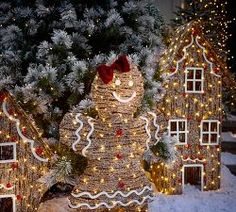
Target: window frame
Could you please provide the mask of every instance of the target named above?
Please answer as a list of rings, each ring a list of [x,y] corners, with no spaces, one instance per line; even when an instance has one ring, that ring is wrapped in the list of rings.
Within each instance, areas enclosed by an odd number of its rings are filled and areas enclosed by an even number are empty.
[[[185,168],[192,167],[199,167],[201,170],[201,191],[204,191],[204,168],[203,164],[184,164],[182,167],[181,172],[182,170],[182,191],[184,191],[185,183]]]
[[[168,134],[170,137],[172,133],[175,133],[177,138],[177,141],[176,145],[185,145],[187,144],[188,134],[189,133],[187,123],[188,125],[187,119],[170,119],[168,122]],[[179,122],[183,122],[185,123],[185,127],[184,131],[179,131]],[[180,142],[179,139],[179,134],[180,134],[183,133],[185,134],[185,142]],[[176,122],[176,131],[171,131],[171,122]]]
[[[4,195],[0,195],[0,199],[7,198],[12,198],[12,211],[15,212],[16,212],[16,198],[15,194],[8,194]]]
[[[4,160],[0,159],[0,164],[3,163],[9,163],[16,162],[16,143],[14,142],[3,142],[5,143],[0,143],[0,148],[3,146],[13,146],[13,156],[12,154],[13,158],[11,159]]]
[[[203,145],[217,145],[219,144],[220,132],[219,133],[220,127],[220,122],[217,120],[201,120],[200,131],[200,144]],[[215,131],[211,131],[211,123],[216,123],[217,125],[217,129],[215,133]],[[203,131],[203,125],[204,123],[208,123],[208,131]],[[203,142],[203,135],[204,135],[207,134],[208,136],[208,141],[207,143]],[[214,134],[216,134],[216,142],[212,143],[211,140],[211,136]]]
[[[204,93],[204,68],[196,67],[186,67],[185,70],[185,93]],[[196,70],[201,70],[201,77],[200,79],[196,79]],[[192,82],[193,84],[193,88],[192,90],[188,90],[187,84],[189,83],[187,82]],[[193,77],[194,78],[190,79],[188,77],[189,70],[193,70]],[[201,90],[196,90],[196,82],[200,82],[201,84]]]

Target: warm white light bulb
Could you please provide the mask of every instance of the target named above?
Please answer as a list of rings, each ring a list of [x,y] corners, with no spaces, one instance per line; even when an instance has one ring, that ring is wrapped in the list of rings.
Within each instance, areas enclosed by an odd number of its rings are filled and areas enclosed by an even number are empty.
[[[115,85],[119,86],[121,83],[120,79],[116,79],[115,84]]]
[[[131,88],[133,85],[134,84],[132,80],[130,80],[128,84]]]

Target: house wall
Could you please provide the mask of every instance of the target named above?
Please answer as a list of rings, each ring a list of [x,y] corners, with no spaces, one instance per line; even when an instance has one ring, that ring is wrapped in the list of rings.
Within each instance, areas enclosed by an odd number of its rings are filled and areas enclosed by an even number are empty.
[[[181,145],[176,145],[178,156],[177,160],[171,165],[154,164],[153,178],[157,181],[155,183],[159,191],[175,194],[176,193],[182,193],[182,177],[183,165],[192,164],[202,164],[204,169],[203,174],[204,185],[203,190],[214,190],[220,188],[220,140],[218,145],[206,145],[204,146],[200,144],[200,130],[201,120],[217,120],[221,121],[221,78],[211,73],[210,65],[206,61],[203,55],[203,50],[194,43],[191,47],[186,50],[186,58],[180,62],[178,70],[176,70],[177,63],[171,65],[169,68],[177,72],[171,76],[168,83],[164,84],[167,92],[162,102],[158,104],[157,112],[168,120],[173,119],[186,119],[188,132],[187,137],[187,144]],[[196,66],[204,69],[204,93],[185,93],[185,68],[188,67],[197,67]],[[162,131],[168,131],[168,121],[162,121],[165,119],[159,119]],[[186,38],[190,43],[191,39],[191,32]],[[175,63],[183,56],[183,52],[178,58],[175,58]],[[178,52],[182,52],[183,46]]]
[[[11,195],[15,201],[16,207],[16,212],[28,212],[35,211],[39,204],[42,194],[46,191],[46,187],[38,182],[37,181],[42,175],[44,173],[48,170],[47,163],[40,161],[33,156],[30,143],[24,141],[19,135],[16,128],[16,123],[12,120],[7,117],[2,109],[0,109],[0,127],[1,131],[0,136],[0,143],[12,142],[16,144],[16,161],[14,162],[0,163],[0,184],[3,186],[0,190],[0,197],[2,196]],[[14,105],[9,101],[7,101],[7,111],[15,118],[21,120],[22,113],[21,115],[18,110],[16,110]],[[32,123],[28,123],[21,121],[20,127],[25,136],[32,138],[36,135],[30,130],[29,125]],[[34,148],[40,144],[34,143]],[[0,101],[0,105],[2,106],[3,101]]]

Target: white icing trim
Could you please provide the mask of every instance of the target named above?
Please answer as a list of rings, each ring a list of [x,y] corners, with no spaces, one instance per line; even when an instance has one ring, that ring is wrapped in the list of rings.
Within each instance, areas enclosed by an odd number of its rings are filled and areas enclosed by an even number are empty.
[[[140,116],[140,119],[144,120],[146,123],[145,128],[146,134],[147,132],[148,137],[146,141],[146,146],[147,150],[149,150],[149,146],[148,143],[150,142],[151,138],[150,130],[148,128],[149,122],[147,118],[143,116]]]
[[[187,159],[183,159],[182,157],[182,161],[190,161],[194,162],[198,161],[201,162],[205,162],[205,160],[203,158],[202,160],[197,158],[195,159],[191,159],[189,156]]]
[[[148,195],[148,196],[145,197],[141,200],[143,201],[133,200],[129,201],[128,203],[124,203],[120,201],[112,201],[113,203],[113,205],[109,205],[105,202],[100,202],[102,203],[97,204],[94,206],[92,206],[86,203],[81,203],[76,205],[72,205],[70,201],[69,202],[69,206],[72,208],[77,208],[85,206],[89,208],[90,209],[94,209],[98,208],[102,206],[106,206],[104,207],[111,209],[109,208],[114,208],[117,204],[121,204],[120,205],[125,207],[133,203],[135,203],[139,205],[141,205],[148,199],[153,199],[153,197]]]
[[[170,74],[169,73],[169,77],[173,75],[178,71],[179,67],[179,63],[180,63],[185,59],[186,55],[186,49],[190,47],[193,43],[194,42],[194,38],[192,34],[191,37],[191,41],[188,45],[183,48],[184,53],[183,57],[179,60],[177,61],[176,68],[175,72],[174,72]]]
[[[2,109],[4,113],[10,120],[15,122],[16,128],[19,135],[23,141],[23,142],[27,142],[30,143],[31,152],[33,153],[34,157],[40,161],[45,162],[49,161],[47,160],[49,159],[42,158],[36,154],[34,147],[34,143],[35,141],[31,139],[29,139],[23,135],[22,131],[21,133],[20,125],[20,121],[12,116],[7,112],[6,106],[6,102],[5,100],[2,104]]]
[[[217,120],[211,120],[203,119],[205,120],[201,120],[200,129],[200,145],[204,146],[209,145],[218,145],[219,143],[219,138],[220,126],[220,122]],[[211,131],[211,125],[212,123],[216,123],[217,125],[217,131]],[[203,131],[203,124],[206,123],[208,124],[208,131]],[[203,142],[203,138],[204,134],[208,135],[208,142]],[[216,140],[217,138],[216,142],[211,142],[211,136],[215,134],[216,136]]]
[[[15,194],[8,194],[4,195],[0,195],[0,199],[3,198],[12,198],[12,211],[15,212],[16,212],[16,198]]]
[[[188,140],[188,132],[189,134],[188,127],[188,123],[187,119],[170,119],[168,122],[168,136],[173,136],[170,134],[174,133],[178,141],[175,145],[186,145]],[[184,122],[185,124],[185,129],[182,131],[179,130],[180,126],[179,128],[179,122]],[[176,122],[176,127],[177,125],[176,131],[171,131],[171,122]],[[180,142],[179,139],[179,134],[185,134],[185,142]]]
[[[2,188],[6,190],[14,190],[12,189],[16,186],[12,185],[11,187],[7,188],[4,184],[0,184],[0,190]]]
[[[222,77],[220,75],[216,74],[213,70],[213,63],[208,60],[205,53],[206,50],[205,47],[204,48],[201,44],[200,45],[198,41],[199,37],[197,35],[195,39],[197,46],[198,44],[198,48],[199,46],[203,51],[203,56],[205,60],[210,66],[210,73],[218,77]]]
[[[195,67],[186,67],[185,70],[185,86],[184,84],[185,89],[185,93],[204,93],[204,70],[203,68]],[[188,90],[187,88],[187,84],[188,82],[192,82],[193,84],[193,88],[192,90]],[[199,71],[200,69],[201,73],[201,77],[200,79],[196,79],[196,73],[197,69]],[[196,90],[196,83],[199,82],[201,83],[201,90]],[[188,78],[188,75],[189,71],[193,71],[193,78],[191,79]]]
[[[88,134],[87,137],[88,144],[84,149],[83,147],[82,154],[85,158],[86,156],[86,152],[88,148],[89,148],[91,144],[91,141],[90,137],[92,134],[94,130],[94,123],[92,122],[93,118],[90,117],[88,120],[89,126],[90,124],[91,129]]]
[[[157,140],[155,144],[159,142],[160,138],[159,136],[158,138],[158,134],[160,130],[160,127],[157,123],[157,118],[156,114],[152,112],[147,112],[150,114],[154,117],[153,123],[156,128],[155,137],[156,141]]]
[[[76,146],[79,142],[81,138],[81,135],[80,137],[79,133],[83,127],[83,123],[79,118],[81,115],[81,113],[77,113],[79,114],[76,114],[76,119],[77,123],[81,124],[80,125],[78,129],[76,130],[75,135],[77,136],[77,140],[72,144],[72,149],[75,151],[77,151]]]
[[[16,151],[16,143],[14,142],[3,142],[5,143],[0,143],[0,147],[3,146],[13,146],[12,159],[3,160],[3,159],[0,160],[0,164],[3,163],[7,163],[16,162],[17,161],[16,154],[17,156]]]
[[[112,92],[113,95],[116,100],[122,103],[127,103],[131,101],[135,96],[136,98],[136,91],[134,91],[132,95],[130,95],[132,96],[128,98],[124,98],[120,97],[117,93],[116,95],[116,92]]]
[[[144,192],[144,191],[148,190],[152,191],[152,188],[148,186],[146,186],[139,192],[136,190],[132,190],[126,194],[125,194],[121,191],[117,191],[111,195],[104,191],[101,192],[95,195],[91,195],[91,193],[87,192],[83,192],[76,194],[72,193],[71,195],[77,198],[81,197],[82,196],[89,196],[90,199],[95,199],[103,195],[104,195],[109,198],[113,198],[119,194],[123,197],[127,197],[134,193],[139,196],[143,194]]]

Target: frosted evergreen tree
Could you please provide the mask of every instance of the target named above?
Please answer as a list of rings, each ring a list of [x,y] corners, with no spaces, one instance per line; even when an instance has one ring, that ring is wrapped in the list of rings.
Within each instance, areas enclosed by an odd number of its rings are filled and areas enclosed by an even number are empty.
[[[161,85],[162,77],[158,72],[157,61],[160,54],[164,47],[161,39],[164,27],[162,19],[156,6],[148,0],[141,1],[135,0],[126,1],[122,0],[116,1],[56,0],[47,1],[41,0],[30,1],[24,0],[13,0],[0,2],[0,78],[0,88],[7,88],[16,94],[23,108],[32,115],[42,132],[44,137],[51,137],[58,138],[58,124],[65,113],[79,103],[79,108],[91,108],[92,103],[89,98],[90,86],[95,74],[96,66],[116,58],[117,54],[128,54],[133,63],[139,65],[145,79],[145,99],[143,103],[143,107],[151,107],[159,99],[164,91]]]

